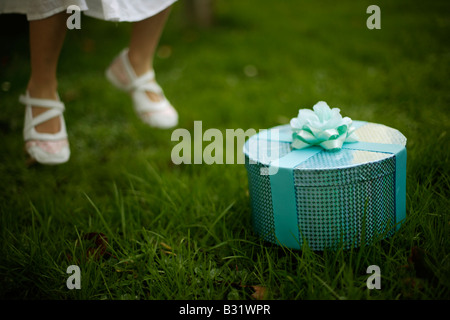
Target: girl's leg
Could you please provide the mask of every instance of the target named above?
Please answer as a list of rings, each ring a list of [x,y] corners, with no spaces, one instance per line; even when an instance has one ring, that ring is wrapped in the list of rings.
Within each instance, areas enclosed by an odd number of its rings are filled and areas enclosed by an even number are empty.
[[[137,76],[140,76],[153,69],[153,61],[154,55],[166,22],[170,12],[170,6],[156,15],[141,21],[133,23],[131,35],[128,50],[128,58]],[[111,66],[112,70],[119,80],[124,84],[129,83],[129,80],[122,64],[116,60]],[[157,102],[161,100],[162,97],[158,96],[158,94],[150,91],[146,93],[150,100]]]
[[[178,114],[176,110],[166,98],[162,90],[156,82],[153,71],[153,60],[157,46],[170,10],[169,7],[156,15],[141,21],[134,23],[129,44],[128,51],[124,50],[113,62],[107,70],[107,76],[114,85],[122,89],[128,90],[130,84],[138,87],[130,89],[130,93],[132,97],[134,107],[141,119],[146,123],[152,127],[166,129],[175,127],[178,122]],[[142,81],[149,81],[143,84]]]
[[[66,14],[63,12],[41,20],[34,20],[29,22],[30,30],[31,75],[27,87],[30,97],[36,98],[57,100],[57,66],[59,57],[66,33]],[[59,131],[61,125],[59,116],[35,126],[36,131],[42,133],[54,133]],[[33,107],[32,110],[33,118],[45,111],[48,108],[38,107]]]
[[[153,68],[153,58],[168,16],[170,12],[170,8],[167,8],[154,16],[138,22],[134,22],[129,45],[129,59],[135,71],[138,76],[145,73]]]

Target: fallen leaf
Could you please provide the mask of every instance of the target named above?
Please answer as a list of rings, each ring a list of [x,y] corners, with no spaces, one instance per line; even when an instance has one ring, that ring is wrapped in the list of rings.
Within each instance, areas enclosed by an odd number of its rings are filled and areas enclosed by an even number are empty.
[[[428,262],[429,257],[426,251],[419,247],[415,246],[411,248],[411,253],[408,259],[408,261],[414,268],[417,277],[432,280],[436,277]]]
[[[251,286],[254,290],[255,292],[250,296],[253,298],[257,300],[263,300],[265,297],[267,290],[267,288],[263,286]]]
[[[83,235],[81,239],[84,240],[92,241],[94,246],[87,248],[86,253],[86,258],[92,258],[96,260],[102,258],[106,259],[112,257],[118,259],[113,255],[107,251],[108,239],[105,234],[96,232],[91,232]],[[66,254],[69,261],[77,260],[68,254]],[[75,242],[75,246],[79,246],[78,238]]]

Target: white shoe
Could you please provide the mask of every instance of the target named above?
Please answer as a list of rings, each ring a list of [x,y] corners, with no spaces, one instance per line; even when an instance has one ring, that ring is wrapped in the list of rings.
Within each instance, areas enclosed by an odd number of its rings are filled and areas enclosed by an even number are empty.
[[[126,48],[119,54],[118,58],[127,74],[130,83],[124,85],[112,71],[112,64],[106,71],[106,77],[114,86],[123,91],[129,92],[132,98],[135,111],[144,122],[153,127],[164,129],[175,127],[178,123],[178,113],[166,98],[161,88],[155,80],[155,75],[153,70],[151,70],[141,76],[137,77],[133,68],[128,58],[128,49]],[[145,92],[152,92],[156,94],[160,97],[159,101],[152,101]]]
[[[62,164],[68,161],[70,157],[70,151],[65,123],[63,113],[65,109],[63,103],[58,100],[31,98],[27,91],[26,95],[21,95],[19,101],[26,105],[25,112],[25,119],[23,132],[25,143],[25,149],[32,161],[37,161],[38,163],[50,165]],[[55,133],[40,133],[35,130],[36,126],[55,117],[60,117],[61,123],[61,128],[59,132]],[[32,106],[48,108],[48,110],[33,118],[32,111]]]

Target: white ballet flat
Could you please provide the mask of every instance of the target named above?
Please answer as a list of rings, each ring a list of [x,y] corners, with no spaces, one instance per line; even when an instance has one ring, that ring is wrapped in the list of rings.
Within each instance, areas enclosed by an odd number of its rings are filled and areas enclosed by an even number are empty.
[[[126,48],[119,54],[118,59],[122,64],[130,80],[128,84],[124,85],[112,71],[112,64],[106,71],[106,77],[115,87],[130,94],[132,98],[134,109],[142,121],[153,127],[164,129],[175,127],[178,123],[178,113],[165,96],[162,89],[155,81],[155,74],[153,70],[151,70],[141,76],[137,77],[133,68],[128,58],[128,49]],[[156,102],[151,100],[147,95],[146,92],[152,92],[158,95],[162,99]]]
[[[35,161],[42,164],[51,165],[61,164],[67,162],[70,157],[70,149],[68,141],[66,128],[63,113],[65,109],[64,104],[58,100],[31,98],[27,91],[26,95],[21,95],[19,101],[26,105],[24,127],[23,133],[25,142],[25,149],[29,156],[31,163]],[[59,115],[61,123],[61,128],[59,132],[53,134],[47,133],[38,133],[34,127]],[[32,106],[48,108],[48,110],[33,118],[32,111]]]

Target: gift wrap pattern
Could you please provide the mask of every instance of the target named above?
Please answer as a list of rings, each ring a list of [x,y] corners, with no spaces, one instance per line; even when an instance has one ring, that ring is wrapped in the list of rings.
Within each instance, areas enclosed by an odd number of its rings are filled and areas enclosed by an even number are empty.
[[[261,132],[249,138],[244,145],[245,164],[248,175],[253,227],[257,234],[267,241],[295,249],[301,249],[305,242],[313,250],[342,247],[346,249],[372,243],[375,240],[389,237],[398,229],[406,214],[406,139],[398,130],[379,124],[360,121],[353,121],[359,141],[352,143],[345,143],[340,151],[329,151],[317,146],[313,146],[299,150],[291,148],[292,132],[289,125],[278,126]]]

